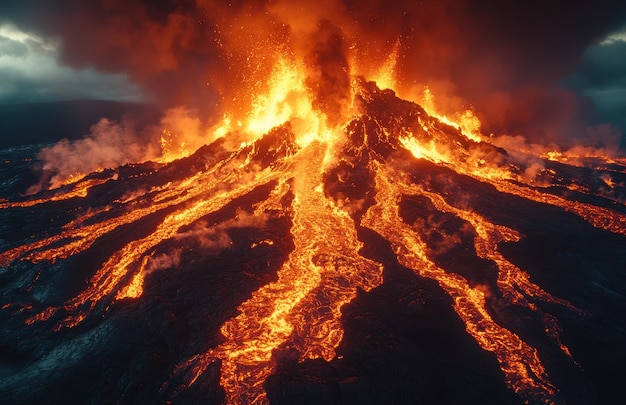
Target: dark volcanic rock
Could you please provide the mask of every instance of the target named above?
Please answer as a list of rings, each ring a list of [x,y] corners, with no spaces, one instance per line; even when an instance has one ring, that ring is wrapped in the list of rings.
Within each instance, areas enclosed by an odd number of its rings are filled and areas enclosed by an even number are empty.
[[[425,193],[398,192],[389,202],[397,212],[397,224],[423,242],[428,260],[484,295],[485,314],[536,350],[550,383],[557,387],[548,402],[575,404],[620,404],[626,357],[626,278],[626,236],[599,228],[567,209],[497,190],[493,182],[463,173],[472,156],[482,156],[516,174],[525,168],[503,149],[469,140],[460,131],[429,116],[421,107],[359,78],[356,102],[362,112],[343,127],[343,137],[323,175],[323,192],[331,209],[344,208],[353,220],[362,247],[358,254],[384,267],[383,282],[366,292],[359,289],[354,300],[340,309],[343,337],[333,360],[311,359],[300,361],[291,344],[282,344],[275,349],[276,369],[263,384],[271,404],[511,404],[539,402],[529,393],[513,393],[494,353],[483,350],[455,309],[454,302],[441,280],[427,278],[397,257],[408,247],[392,243],[394,228],[385,237],[361,224],[369,209],[378,204],[380,170],[402,173],[402,180]],[[1,403],[205,403],[222,404],[227,394],[220,384],[223,363],[217,358],[191,383],[193,371],[186,361],[222,345],[226,339],[220,329],[258,289],[272,283],[296,246],[291,227],[312,225],[294,222],[297,180],[293,170],[300,150],[289,122],[235,151],[224,138],[199,149],[191,156],[166,164],[150,162],[128,165],[88,175],[82,182],[30,196],[20,194],[35,180],[31,171],[37,147],[2,151],[0,194],[0,394]],[[610,209],[618,217],[626,212],[623,203],[626,170],[618,164],[577,167],[543,161],[547,169],[539,180],[552,182],[552,187],[510,182],[532,192]],[[521,240],[494,243],[502,258],[522,270],[537,289],[527,289],[520,280],[503,281],[497,263],[477,254],[479,233],[460,211],[474,213],[490,223],[517,231]],[[72,306],[111,257],[129,245],[142,253],[122,267],[123,257],[109,269],[124,273],[104,295]],[[58,250],[90,236],[78,233],[37,246],[37,242],[89,226],[94,233],[127,214],[131,220],[112,227],[70,256],[34,260],[38,253]],[[422,143],[439,142],[446,146],[456,164],[417,159],[401,145],[406,135]],[[117,296],[141,271],[143,293],[135,298]],[[90,181],[98,183],[85,194],[62,200],[63,195]],[[440,210],[425,192],[437,194],[452,210]],[[502,291],[502,281],[520,296],[515,301]],[[193,217],[180,226],[170,216]],[[8,255],[25,247],[24,254]]]

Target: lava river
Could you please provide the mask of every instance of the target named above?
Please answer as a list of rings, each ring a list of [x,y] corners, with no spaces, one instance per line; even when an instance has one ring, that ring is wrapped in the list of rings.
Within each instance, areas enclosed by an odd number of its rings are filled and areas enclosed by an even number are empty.
[[[37,333],[48,352],[33,352],[14,373],[0,381],[3,399],[17,392],[31,399],[42,398],[44,391],[19,389],[26,381],[69,369],[52,364],[55,352],[59,363],[81,362],[59,348],[66,342],[77,342],[128,311],[142,314],[144,302],[167,302],[168,295],[192,301],[191,295],[178,295],[189,269],[229,253],[232,263],[219,262],[230,271],[220,282],[246,278],[245,287],[239,294],[217,283],[187,283],[198,294],[218,294],[220,307],[185,325],[191,332],[161,345],[159,371],[135,371],[145,376],[144,391],[123,391],[132,383],[114,385],[119,395],[141,400],[190,402],[199,388],[216,393],[206,401],[240,404],[281,402],[273,382],[284,365],[326,364],[338,368],[352,341],[344,328],[353,304],[385,286],[392,268],[401,268],[441,295],[480,353],[497,368],[495,378],[511,395],[498,398],[528,403],[576,403],[570,398],[595,398],[594,390],[571,386],[563,382],[573,375],[584,380],[585,364],[593,364],[576,335],[575,319],[588,326],[598,308],[584,304],[587,296],[538,273],[539,264],[519,251],[527,239],[537,241],[541,231],[533,232],[533,218],[557,218],[599,236],[616,249],[625,245],[626,212],[617,187],[602,195],[577,174],[584,169],[546,160],[542,185],[525,179],[523,167],[503,150],[431,115],[418,105],[359,77],[353,78],[351,107],[342,122],[301,126],[311,114],[320,116],[305,98],[306,111],[260,127],[261,135],[232,149],[221,138],[187,157],[167,163],[146,163],[98,171],[60,188],[29,197],[12,196],[0,204],[4,224],[0,257],[3,290],[2,319],[23,339],[22,348],[38,345]],[[42,284],[66,273],[75,275],[74,287],[50,292]],[[616,162],[609,167],[592,169],[625,183],[624,165]],[[555,185],[561,176],[568,176],[586,194]],[[162,314],[175,324],[186,315],[173,309]],[[104,375],[91,377],[96,387],[111,384]],[[350,403],[348,394],[336,394],[337,403]],[[387,245],[391,256],[371,253]],[[585,260],[600,260],[594,252]],[[119,361],[120,371],[130,367]],[[50,226],[38,227],[45,220]]]

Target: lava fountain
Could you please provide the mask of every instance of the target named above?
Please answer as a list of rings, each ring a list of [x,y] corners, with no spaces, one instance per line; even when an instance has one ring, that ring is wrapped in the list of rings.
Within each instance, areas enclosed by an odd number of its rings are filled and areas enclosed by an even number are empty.
[[[364,231],[373,232],[388,243],[398,264],[421,278],[433,280],[447,296],[453,311],[480,348],[496,357],[505,385],[526,403],[557,403],[565,401],[543,358],[549,345],[576,368],[576,357],[561,337],[559,319],[549,311],[572,317],[590,316],[585,309],[538,286],[520,263],[510,258],[510,248],[526,236],[502,216],[490,214],[472,204],[477,192],[455,190],[455,184],[470,182],[498,195],[561,212],[622,239],[626,232],[626,210],[613,192],[600,201],[590,185],[579,195],[553,193],[553,186],[568,176],[583,190],[585,185],[571,175],[573,167],[563,163],[552,170],[544,157],[532,155],[532,162],[544,162],[539,176],[529,179],[524,164],[480,134],[479,123],[471,111],[460,111],[459,122],[400,97],[393,76],[402,43],[397,42],[381,66],[367,65],[345,50],[338,29],[321,22],[316,45],[304,55],[280,50],[268,75],[267,88],[251,97],[247,111],[227,111],[214,127],[206,145],[195,152],[172,146],[171,132],[163,131],[163,156],[155,162],[101,170],[72,177],[62,187],[0,202],[3,215],[43,215],[50,209],[73,207],[68,214],[53,220],[54,226],[1,247],[0,262],[5,276],[28,281],[24,292],[15,286],[7,297],[21,296],[20,301],[3,302],[3,310],[27,328],[46,328],[59,335],[94,326],[118,308],[151,295],[149,278],[169,272],[174,279],[182,265],[179,255],[209,254],[219,235],[225,240],[218,252],[228,248],[233,229],[269,227],[269,218],[288,221],[289,235],[275,273],[239,302],[229,303],[232,316],[219,327],[220,336],[203,349],[201,344],[181,352],[160,385],[158,398],[181,402],[202,376],[218,368],[225,404],[269,403],[264,384],[286,358],[300,363],[315,359],[332,362],[344,338],[342,307],[383,284],[386,263],[365,255]],[[98,264],[80,292],[65,300],[39,298],[32,293],[45,273],[73,265],[73,258],[93,256]],[[531,315],[542,336],[532,339],[501,319],[493,307],[494,296],[499,303]],[[492,276],[483,277],[441,253],[445,244],[463,247],[478,268],[489,268]],[[250,250],[279,245],[278,236],[269,235],[248,245]],[[602,162],[612,167],[598,172],[624,178],[624,161]],[[252,201],[230,218],[224,218],[231,206],[247,198]],[[422,99],[426,108],[433,96],[428,90]],[[7,388],[19,383],[19,376],[2,384]],[[412,220],[406,210],[420,210]],[[261,189],[267,190],[263,198],[254,200]],[[123,234],[124,243],[111,242]]]

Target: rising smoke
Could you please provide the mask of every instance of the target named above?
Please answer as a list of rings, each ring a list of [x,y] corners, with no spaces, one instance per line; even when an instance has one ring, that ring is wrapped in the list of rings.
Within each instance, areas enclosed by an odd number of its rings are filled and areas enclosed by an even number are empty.
[[[114,168],[132,162],[137,162],[156,157],[158,152],[151,143],[146,144],[136,132],[134,126],[130,121],[119,123],[113,122],[107,119],[102,119],[92,127],[90,132],[85,138],[72,142],[65,139],[52,146],[43,148],[39,153],[39,158],[43,161],[42,176],[39,183],[29,188],[26,194],[33,194],[38,192],[43,188],[59,188],[66,179],[106,168]]]
[[[198,250],[207,255],[217,254],[233,245],[233,242],[228,231],[235,228],[264,228],[268,218],[267,214],[261,214],[255,215],[242,210],[237,210],[235,217],[231,219],[212,225],[202,221],[187,230],[181,232],[175,236],[175,240],[192,240],[198,244]]]
[[[586,48],[626,21],[626,5],[616,0],[607,1],[591,6],[586,1],[576,0],[563,7],[557,3],[537,1],[515,2],[464,0],[384,1],[380,0],[248,1],[185,0],[138,1],[40,1],[35,5],[9,0],[0,7],[0,20],[11,20],[21,27],[61,41],[61,62],[75,68],[92,67],[104,72],[123,72],[139,85],[146,99],[158,104],[166,117],[172,117],[171,109],[184,109],[187,120],[195,120],[195,133],[204,134],[226,110],[237,116],[248,111],[254,93],[264,89],[278,54],[297,55],[310,65],[310,73],[307,85],[313,90],[315,106],[326,113],[330,122],[338,120],[349,90],[349,74],[368,74],[381,65],[395,44],[400,44],[397,65],[398,90],[406,94],[422,91],[426,85],[439,97],[439,111],[447,113],[472,107],[482,122],[484,133],[522,135],[532,144],[556,143],[578,139],[577,143],[589,143],[589,133],[599,132],[587,125],[593,107],[589,101],[559,86],[559,81],[574,71]],[[606,143],[615,143],[615,131],[600,130],[613,135]],[[154,142],[161,134],[156,130],[149,141]],[[355,71],[350,71],[348,61],[355,62]]]

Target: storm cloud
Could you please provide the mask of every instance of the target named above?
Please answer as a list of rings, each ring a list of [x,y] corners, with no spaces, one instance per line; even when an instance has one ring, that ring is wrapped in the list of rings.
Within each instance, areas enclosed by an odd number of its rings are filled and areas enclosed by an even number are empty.
[[[448,104],[450,109],[473,107],[482,122],[484,133],[522,134],[534,142],[586,136],[589,123],[598,123],[597,109],[621,83],[607,83],[604,87],[592,81],[610,77],[602,69],[590,67],[590,61],[602,60],[593,53],[610,51],[593,47],[626,23],[626,5],[620,1],[606,1],[590,6],[587,1],[573,0],[565,7],[555,2],[532,1],[516,2],[465,0],[384,1],[326,0],[311,2],[263,1],[235,1],[227,3],[209,0],[185,1],[64,1],[40,1],[36,5],[10,0],[0,6],[0,21],[10,21],[26,31],[59,40],[59,62],[75,69],[93,69],[98,72],[124,74],[139,87],[144,97],[153,100],[165,109],[183,105],[204,115],[216,114],[220,109],[241,107],[269,74],[273,61],[266,50],[298,48],[300,34],[319,32],[322,23],[336,31],[335,38],[359,60],[382,63],[395,43],[400,43],[398,70],[399,87],[409,90],[427,85],[437,94],[443,94],[458,102]],[[562,84],[577,74],[591,85],[566,86]],[[21,51],[12,44],[0,44],[13,53]],[[605,91],[604,97],[593,97],[592,91]],[[623,65],[616,62],[613,68],[622,71]]]
[[[593,45],[587,49],[582,58],[579,69],[565,81],[567,86],[592,99],[596,107],[595,122],[611,122],[621,127],[622,131],[626,130],[626,27],[623,30],[601,42]]]
[[[81,69],[75,69],[69,66],[60,65],[57,60],[60,45],[58,41],[47,39],[37,35],[21,31],[18,27],[0,23],[0,102],[19,103],[42,102],[61,100],[84,99],[139,101],[141,97],[136,86],[130,82],[124,72],[110,74],[102,73],[92,66]]]

